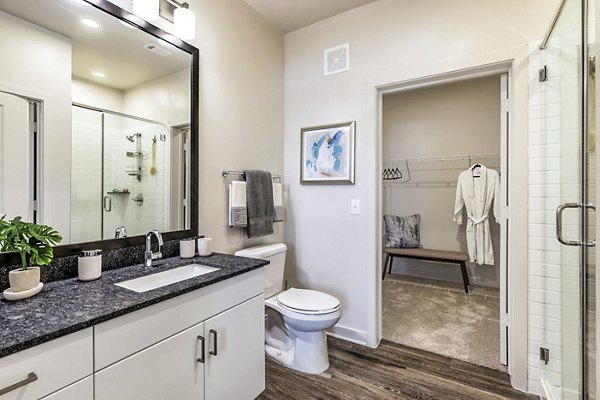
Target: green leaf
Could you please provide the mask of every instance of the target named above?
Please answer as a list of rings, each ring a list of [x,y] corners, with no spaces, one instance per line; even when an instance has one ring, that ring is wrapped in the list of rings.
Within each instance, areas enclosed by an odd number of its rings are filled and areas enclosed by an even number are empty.
[[[27,268],[28,264],[47,265],[53,260],[53,246],[61,242],[62,238],[58,231],[46,225],[36,224],[22,220],[22,217],[18,216],[7,222],[5,215],[0,218],[0,251],[5,252],[19,252],[23,261],[23,269]]]

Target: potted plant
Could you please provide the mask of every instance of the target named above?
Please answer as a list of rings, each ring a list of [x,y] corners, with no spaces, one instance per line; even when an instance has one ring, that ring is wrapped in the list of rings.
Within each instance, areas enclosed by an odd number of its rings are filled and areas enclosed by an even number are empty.
[[[58,244],[62,240],[62,236],[54,229],[48,226],[24,221],[18,216],[8,222],[3,215],[0,219],[0,251],[5,252],[18,252],[21,259],[21,268],[16,269],[9,272],[9,280],[12,292],[20,292],[36,288],[40,282],[40,266],[48,265],[53,259],[53,250],[52,246]]]

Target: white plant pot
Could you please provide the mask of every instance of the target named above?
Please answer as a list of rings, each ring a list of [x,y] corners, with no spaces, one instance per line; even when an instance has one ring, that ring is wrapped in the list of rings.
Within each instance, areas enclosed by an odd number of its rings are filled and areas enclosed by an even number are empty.
[[[9,272],[9,281],[12,292],[20,292],[32,289],[38,286],[40,282],[40,267],[29,267],[27,270],[17,269]]]

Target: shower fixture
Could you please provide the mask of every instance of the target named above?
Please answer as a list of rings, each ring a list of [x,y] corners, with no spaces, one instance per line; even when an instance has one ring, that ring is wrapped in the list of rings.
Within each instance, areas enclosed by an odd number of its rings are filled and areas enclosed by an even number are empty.
[[[131,142],[136,144],[136,149],[134,152],[130,151],[125,152],[127,157],[132,158],[132,162],[127,171],[127,174],[131,176],[135,176],[138,181],[141,181],[142,172],[143,168],[142,165],[142,161],[144,154],[141,149],[141,138],[142,134],[138,132],[130,135],[126,135],[126,139]]]
[[[127,140],[128,140],[133,143],[136,138],[141,138],[141,133],[137,133],[129,135],[126,136]]]

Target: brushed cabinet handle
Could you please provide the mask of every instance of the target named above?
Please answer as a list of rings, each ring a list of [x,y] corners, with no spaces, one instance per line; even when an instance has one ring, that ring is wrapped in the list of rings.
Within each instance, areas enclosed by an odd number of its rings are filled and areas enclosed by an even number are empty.
[[[205,340],[203,336],[198,336],[197,339],[200,344],[200,357],[197,358],[197,362],[202,363],[206,362],[205,361]]]
[[[218,338],[218,334],[216,330],[210,329],[209,333],[212,335],[213,335],[213,351],[212,349],[209,353],[214,356],[217,356],[217,350],[218,346],[217,342]]]
[[[38,380],[38,376],[33,372],[30,372],[26,378],[16,383],[2,389],[0,389],[0,396],[1,396],[31,383]]]

